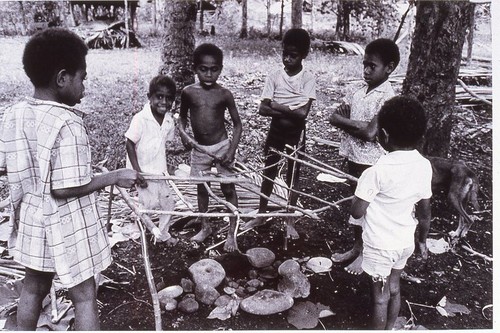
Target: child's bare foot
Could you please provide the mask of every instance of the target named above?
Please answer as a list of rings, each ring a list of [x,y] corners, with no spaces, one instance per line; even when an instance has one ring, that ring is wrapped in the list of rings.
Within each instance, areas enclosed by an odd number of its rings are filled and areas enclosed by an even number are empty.
[[[352,248],[352,249],[346,252],[342,253],[333,253],[331,257],[332,261],[335,262],[339,263],[348,261],[358,256],[360,252],[358,249],[354,248]]]
[[[202,222],[200,217],[197,217],[197,218],[189,220],[185,225],[184,228],[187,228],[199,225]]]
[[[166,241],[167,246],[174,246],[178,243],[179,239],[177,238],[172,237],[170,238]]]
[[[207,227],[203,226],[201,230],[194,236],[189,240],[199,243],[203,242],[210,234],[211,236],[212,231],[211,227]]]
[[[363,256],[361,252],[356,259],[350,264],[344,268],[348,273],[355,275],[359,275],[364,272],[361,266],[363,260]]]
[[[286,237],[288,238],[295,239],[299,239],[300,237],[296,229],[293,221],[287,221],[286,230]]]
[[[237,243],[234,237],[234,235],[230,235],[227,239],[224,246],[224,250],[227,252],[231,252],[238,251],[238,248]]]
[[[239,228],[242,230],[246,230],[260,226],[266,224],[266,219],[262,217],[257,217],[247,222]]]

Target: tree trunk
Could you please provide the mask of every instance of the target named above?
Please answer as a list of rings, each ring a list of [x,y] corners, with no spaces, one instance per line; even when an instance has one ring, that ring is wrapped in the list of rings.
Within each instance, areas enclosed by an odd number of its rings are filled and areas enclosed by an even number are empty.
[[[467,37],[467,46],[468,44],[467,53],[467,66],[470,66],[472,62],[472,56],[474,40],[475,20],[475,4],[474,4],[470,14],[470,18],[471,22],[470,21],[470,26]]]
[[[350,29],[350,19],[351,5],[348,0],[339,0],[337,7],[337,14],[336,31],[336,35],[338,39],[343,41],[347,40],[349,35]]]
[[[271,33],[271,14],[270,10],[271,4],[271,0],[266,0],[266,7],[267,29],[267,36],[270,37]]]
[[[247,22],[247,0],[243,0],[241,1],[242,9],[242,24],[239,38],[246,38],[248,37]]]
[[[284,0],[281,0],[281,10],[280,19],[279,34],[279,38],[281,41],[283,34],[284,16]]]
[[[315,15],[314,11],[315,12],[314,0],[310,0],[311,2],[311,21],[310,32],[313,33],[314,31],[314,27]]]
[[[292,28],[302,28],[302,9],[303,1],[301,0],[292,0],[291,6],[292,6],[291,10],[291,14]]]
[[[194,35],[195,29],[197,9],[196,2],[192,1],[176,0],[170,0],[165,2],[165,14],[162,59],[163,64],[159,67],[159,74],[168,75],[176,82],[178,90],[176,95],[179,96],[181,90],[187,85],[194,83],[194,73],[192,67],[192,57],[195,45],[195,39]]]
[[[200,8],[199,10],[200,12],[199,27],[200,32],[203,32],[204,26],[204,15],[203,2],[201,1],[198,3],[200,4]]]
[[[124,15],[125,29],[127,34],[125,48],[127,48],[127,50],[130,46],[130,32],[129,28],[128,11],[128,1],[126,0],[124,0]]]
[[[402,93],[417,98],[423,105],[427,113],[428,127],[422,153],[435,156],[447,157],[450,143],[453,113],[455,106],[455,88],[460,67],[462,51],[467,30],[470,26],[470,12],[474,7],[467,1],[418,1],[417,6],[415,30],[412,42],[406,77],[403,83]]]

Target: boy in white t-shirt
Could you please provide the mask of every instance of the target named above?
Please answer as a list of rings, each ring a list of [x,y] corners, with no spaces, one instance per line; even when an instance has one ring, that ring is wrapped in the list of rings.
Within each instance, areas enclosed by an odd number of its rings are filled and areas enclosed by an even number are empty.
[[[175,126],[171,111],[175,99],[176,89],[175,83],[169,76],[159,75],[150,80],[148,96],[149,101],[139,113],[135,114],[126,133],[127,167],[141,172],[160,175],[168,172],[165,151],[166,142],[174,139]],[[144,209],[159,209],[171,212],[176,206],[168,184],[164,181],[148,181],[144,187],[137,187],[140,201]],[[159,229],[152,230],[158,240],[165,241],[172,245],[176,243],[177,239],[171,237],[169,230],[171,223],[171,216],[162,214],[159,223]]]
[[[430,207],[432,170],[430,162],[415,149],[426,131],[426,114],[418,101],[404,96],[396,96],[384,103],[378,115],[378,134],[380,145],[390,153],[380,157],[375,164],[364,171],[359,179],[351,209],[352,217],[363,220],[363,254],[362,269],[372,277],[372,329],[392,329],[400,309],[400,276],[415,247],[414,234],[418,224],[418,247],[423,258],[427,259],[428,255],[426,241],[431,218]]]
[[[278,163],[281,157],[278,153],[273,152],[270,148],[291,153],[291,149],[285,145],[296,146],[300,151],[305,152],[305,143],[306,119],[311,109],[312,102],[316,99],[316,79],[314,73],[303,66],[303,60],[307,57],[310,47],[310,35],[305,29],[293,28],[285,33],[282,43],[283,47],[282,60],[284,66],[272,72],[266,79],[259,108],[259,115],[272,118],[264,148],[265,160],[264,178],[261,187],[261,193],[267,196],[271,195],[274,185],[273,181],[278,173]],[[288,158],[286,182],[291,189],[297,189],[300,177],[300,164]],[[293,239],[299,238],[293,218],[288,218],[287,223],[286,236]],[[247,222],[241,229],[244,230],[260,226],[266,223],[266,218],[258,217]],[[268,205],[268,200],[261,196],[258,213],[265,213]],[[289,199],[290,205],[296,205],[299,196],[290,190]]]

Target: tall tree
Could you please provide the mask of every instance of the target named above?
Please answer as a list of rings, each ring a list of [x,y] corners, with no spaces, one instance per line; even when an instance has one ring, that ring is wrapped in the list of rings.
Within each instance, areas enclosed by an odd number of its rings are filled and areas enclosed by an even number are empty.
[[[423,105],[427,112],[428,122],[428,128],[423,149],[424,154],[435,156],[447,157],[450,143],[453,116],[455,105],[455,88],[460,67],[463,47],[467,31],[471,24],[471,13],[473,6],[469,1],[418,1],[417,6],[415,31],[413,36],[407,72],[403,85],[402,93],[417,98]]]
[[[248,15],[247,11],[248,7],[247,4],[247,0],[243,0],[241,1],[242,9],[242,24],[239,38],[244,38],[248,37],[248,32],[247,25]]]
[[[195,29],[197,9],[195,1],[175,0],[165,1],[165,12],[163,44],[162,57],[162,64],[159,71],[162,74],[171,76],[177,84],[178,92],[185,86],[194,82],[194,73],[192,67],[192,57],[195,45],[195,39],[194,35]]]
[[[291,5],[292,6],[291,11],[291,16],[292,28],[302,28],[302,14],[303,0],[292,0]]]

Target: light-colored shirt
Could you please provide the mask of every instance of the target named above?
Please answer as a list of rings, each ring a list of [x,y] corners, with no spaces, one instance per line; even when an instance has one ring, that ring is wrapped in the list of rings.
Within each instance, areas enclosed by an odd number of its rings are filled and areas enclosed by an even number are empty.
[[[310,99],[316,100],[316,80],[314,74],[304,67],[298,74],[290,77],[282,67],[267,76],[261,96],[261,100],[269,99],[287,106],[292,110],[297,109],[307,104]]]
[[[139,165],[144,173],[161,174],[167,170],[167,166],[165,150],[166,142],[174,140],[174,133],[175,127],[173,118],[169,113],[165,114],[162,124],[160,125],[153,115],[148,102],[141,111],[134,115],[130,124],[129,128],[124,136],[135,143],[136,152]],[[132,168],[129,159],[127,155],[127,167]]]
[[[90,183],[92,175],[90,147],[80,112],[63,104],[30,98],[7,109],[0,122],[0,170],[7,170],[12,210],[10,219],[11,231],[8,244],[10,252],[16,261],[27,267],[41,271],[56,272],[65,287],[70,288],[90,278],[110,265],[112,260],[105,223],[99,216],[94,193],[66,199],[56,199],[51,194],[51,189],[59,189],[82,186]]]
[[[388,79],[380,85],[367,93],[368,86],[365,82],[362,87],[354,92],[352,96],[346,98],[346,103],[350,105],[351,109],[350,115],[350,119],[360,121],[370,122],[378,113],[383,104],[389,99],[396,95]],[[348,158],[348,160],[359,164],[374,165],[378,158],[386,153],[378,142],[369,142],[360,139],[341,131],[341,141],[339,151],[340,155]]]
[[[406,151],[399,150],[380,157],[376,164],[365,170],[359,179],[355,193],[357,197],[370,203],[364,216],[363,242],[375,248],[386,250],[394,250],[408,248],[414,241],[414,233],[418,222],[414,216],[414,206],[419,200],[431,198],[432,193],[431,188],[432,170],[430,162],[416,150]]]

